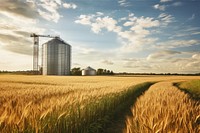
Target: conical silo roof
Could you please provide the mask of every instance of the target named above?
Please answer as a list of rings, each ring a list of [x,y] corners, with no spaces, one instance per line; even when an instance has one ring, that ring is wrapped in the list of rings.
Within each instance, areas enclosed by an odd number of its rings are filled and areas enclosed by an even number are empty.
[[[90,70],[88,71],[94,70],[96,70],[91,67],[89,65],[88,67],[83,70]]]
[[[54,38],[49,41],[45,43],[49,44],[65,44],[70,46],[70,45],[58,37]]]

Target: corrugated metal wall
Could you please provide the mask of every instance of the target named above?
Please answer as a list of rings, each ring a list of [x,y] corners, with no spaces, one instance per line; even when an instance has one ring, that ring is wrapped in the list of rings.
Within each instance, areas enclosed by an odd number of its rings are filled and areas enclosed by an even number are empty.
[[[42,61],[43,71],[43,75],[68,75],[70,74],[71,64],[71,46],[58,39],[54,39],[50,41],[44,44],[43,43]]]

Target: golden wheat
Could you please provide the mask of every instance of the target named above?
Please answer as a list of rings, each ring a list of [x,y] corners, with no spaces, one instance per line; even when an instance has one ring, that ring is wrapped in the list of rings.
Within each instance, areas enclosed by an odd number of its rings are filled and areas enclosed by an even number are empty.
[[[95,111],[102,106],[104,106],[100,108],[106,108],[107,104],[109,106],[109,99],[120,96],[118,94],[126,90],[131,86],[148,81],[159,81],[172,79],[176,80],[181,79],[185,80],[192,79],[196,79],[196,77],[179,77],[167,76],[169,77],[161,76],[123,77],[105,77],[101,76],[93,77],[76,77],[42,76],[26,76],[8,75],[10,76],[1,75],[0,78],[0,132],[37,132],[46,131],[53,132],[59,130],[58,132],[63,132],[62,129],[66,129],[71,132],[79,126],[79,121],[83,121],[87,124],[86,120],[90,121],[94,119],[97,114]],[[106,104],[99,103],[102,99]],[[184,118],[181,122],[185,122]],[[52,127],[53,124],[56,127]],[[66,123],[68,124],[66,128]],[[53,130],[46,130],[51,129]]]
[[[195,121],[200,114],[200,101],[196,101],[189,98],[190,97],[183,92],[182,92],[172,85],[172,82],[168,81],[169,82],[160,82],[154,85],[138,99],[136,103],[133,107],[132,110],[132,114],[133,116],[127,118],[126,126],[127,125],[125,132],[128,133],[139,133],[143,132],[148,133],[159,133],[157,132],[167,133],[171,132],[176,133],[195,133],[200,132],[200,128],[199,124]]]

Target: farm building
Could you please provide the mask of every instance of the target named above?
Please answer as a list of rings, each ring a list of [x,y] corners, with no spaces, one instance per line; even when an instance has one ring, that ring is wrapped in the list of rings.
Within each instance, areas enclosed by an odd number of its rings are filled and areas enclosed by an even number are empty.
[[[96,70],[92,68],[89,66],[88,67],[82,70],[82,75],[85,76],[89,76],[96,75]]]
[[[68,75],[70,74],[71,64],[71,46],[62,40],[63,39],[57,38],[55,38],[47,42],[42,45],[42,61],[43,75]]]

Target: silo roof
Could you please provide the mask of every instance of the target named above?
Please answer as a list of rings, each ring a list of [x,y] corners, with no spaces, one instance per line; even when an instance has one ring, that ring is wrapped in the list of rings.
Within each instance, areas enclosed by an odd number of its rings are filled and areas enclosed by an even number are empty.
[[[48,43],[46,44],[65,44],[71,46],[63,40],[58,37],[59,38],[55,37],[57,38],[54,38],[44,44]]]
[[[91,70],[89,71],[94,70],[96,70],[91,67],[89,65],[88,67],[83,70]]]

